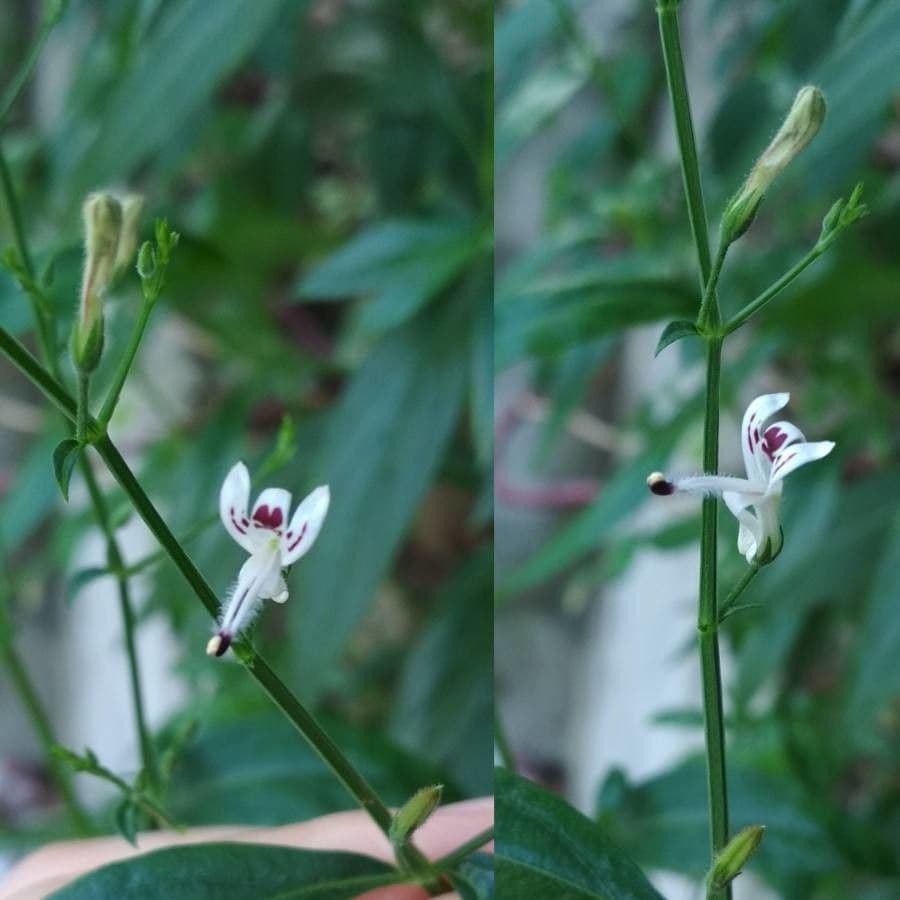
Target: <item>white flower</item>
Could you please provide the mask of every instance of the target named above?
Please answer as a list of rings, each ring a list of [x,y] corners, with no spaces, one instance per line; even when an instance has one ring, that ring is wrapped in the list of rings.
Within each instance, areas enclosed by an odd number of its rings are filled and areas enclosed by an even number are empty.
[[[767,425],[768,420],[789,402],[789,393],[761,395],[751,402],[743,416],[741,442],[747,478],[715,475],[696,476],[670,481],[661,473],[652,473],[648,479],[648,487],[656,495],[670,495],[676,492],[683,492],[721,495],[729,509],[739,521],[738,549],[752,565],[769,563],[781,551],[782,541],[779,513],[784,478],[801,466],[827,456],[835,446],[831,441],[808,443],[798,428],[789,422],[781,421]]]
[[[289,522],[288,517],[291,501],[290,492],[280,488],[267,488],[261,492],[249,514],[250,477],[245,465],[239,461],[228,473],[221,489],[219,507],[222,522],[230,535],[250,556],[240,570],[237,583],[222,612],[216,633],[207,644],[208,655],[222,656],[235,638],[252,620],[264,599],[270,598],[281,604],[289,598],[282,570],[298,560],[309,550],[319,534],[329,506],[330,496],[328,486],[317,487],[300,503]]]

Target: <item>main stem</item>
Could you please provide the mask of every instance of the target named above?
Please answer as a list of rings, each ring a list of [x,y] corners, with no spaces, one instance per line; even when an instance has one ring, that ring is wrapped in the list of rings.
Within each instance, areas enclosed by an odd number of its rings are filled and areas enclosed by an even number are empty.
[[[658,0],[657,8],[662,48],[680,155],[684,187],[700,272],[701,294],[706,303],[704,324],[714,333],[707,337],[707,362],[703,454],[704,473],[715,474],[718,468],[719,401],[721,368],[722,338],[716,334],[721,319],[715,288],[719,266],[714,277],[698,159],[680,39],[676,0]],[[717,585],[717,521],[718,503],[716,497],[706,497],[702,505],[700,574],[698,623],[707,766],[711,856],[715,856],[727,843],[729,830],[721,674],[718,638]],[[709,900],[731,900],[731,886],[709,892]]]

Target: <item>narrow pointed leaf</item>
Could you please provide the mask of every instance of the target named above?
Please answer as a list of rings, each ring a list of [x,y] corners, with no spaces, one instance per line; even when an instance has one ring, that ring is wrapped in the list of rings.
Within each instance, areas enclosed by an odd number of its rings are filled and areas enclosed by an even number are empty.
[[[68,502],[69,485],[72,472],[81,452],[81,447],[77,440],[70,438],[62,441],[58,444],[53,453],[53,464],[56,480],[65,501]]]
[[[655,355],[659,355],[661,351],[670,345],[685,337],[698,335],[698,331],[694,322],[686,320],[676,320],[669,323],[663,331],[660,337],[655,350]]]

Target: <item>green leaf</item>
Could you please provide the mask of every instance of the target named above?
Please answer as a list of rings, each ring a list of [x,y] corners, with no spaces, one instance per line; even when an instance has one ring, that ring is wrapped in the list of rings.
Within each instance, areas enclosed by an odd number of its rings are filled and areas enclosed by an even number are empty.
[[[80,147],[60,136],[58,154],[62,163],[74,169],[72,192],[75,196],[92,186],[117,182],[162,148],[207,101],[224,78],[240,65],[287,6],[286,0],[219,0],[212,4],[204,0],[187,0],[166,6],[164,16],[149,36],[142,39],[134,65],[118,84],[105,109],[93,140]],[[292,13],[281,26],[286,28],[304,4],[292,4]]]
[[[441,460],[460,414],[465,385],[466,359],[458,350],[468,329],[468,309],[456,303],[437,308],[380,342],[355,374],[328,422],[315,482],[331,484],[332,503],[326,523],[314,549],[292,575],[292,589],[301,601],[292,607],[293,651],[299,688],[310,694],[321,688],[329,668],[365,612]]]
[[[699,334],[697,327],[693,321],[685,320],[676,320],[669,323],[665,328],[660,337],[655,350],[655,355],[659,355],[662,350],[681,339],[690,336],[695,336]]]
[[[137,846],[138,817],[139,812],[134,802],[130,798],[126,798],[117,805],[115,810],[114,817],[116,828],[121,835],[133,846]]]
[[[479,235],[470,222],[457,220],[396,220],[376,224],[362,231],[302,278],[295,291],[298,298],[327,299],[364,296],[370,297],[360,310],[358,324],[367,333],[380,333],[396,327],[406,321],[450,284],[461,271],[479,245]]]
[[[495,866],[500,898],[551,898],[565,900],[662,900],[661,895],[655,890],[635,863],[609,839],[604,829],[574,809],[559,797],[500,767],[496,772],[497,790],[497,835],[495,851]]]
[[[457,866],[449,877],[461,900],[491,900],[494,896],[494,860],[492,855],[487,853],[474,853]]]
[[[371,888],[397,881],[396,873],[383,863],[360,855],[330,851],[314,851],[274,846],[233,843],[207,843],[159,850],[100,868],[50,895],[55,900],[138,900],[221,900],[222,896],[234,900],[290,900],[348,900]]]
[[[493,708],[490,687],[492,678],[493,570],[492,548],[487,547],[465,563],[460,571],[441,593],[435,617],[419,636],[409,653],[399,679],[390,724],[390,733],[398,743],[446,767],[468,793],[474,795],[491,793],[493,785]]]
[[[52,459],[55,477],[60,490],[65,501],[68,502],[69,486],[72,472],[80,456],[81,450],[81,445],[75,438],[69,438],[60,442],[54,450]]]

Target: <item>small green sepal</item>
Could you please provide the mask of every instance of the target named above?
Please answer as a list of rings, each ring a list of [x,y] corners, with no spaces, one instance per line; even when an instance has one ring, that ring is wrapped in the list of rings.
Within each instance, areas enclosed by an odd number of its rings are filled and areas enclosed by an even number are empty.
[[[655,355],[658,356],[665,348],[683,338],[690,336],[699,336],[700,332],[695,322],[686,320],[676,320],[669,323],[663,331],[660,337],[655,350]]]
[[[406,802],[394,816],[391,822],[389,830],[389,838],[392,844],[396,848],[404,847],[410,840],[415,831],[425,822],[439,805],[444,785],[434,785],[420,789]]]
[[[752,825],[743,829],[734,836],[716,858],[706,880],[710,887],[716,890],[725,889],[729,883],[740,874],[747,862],[757,850],[765,832],[765,825]]]

